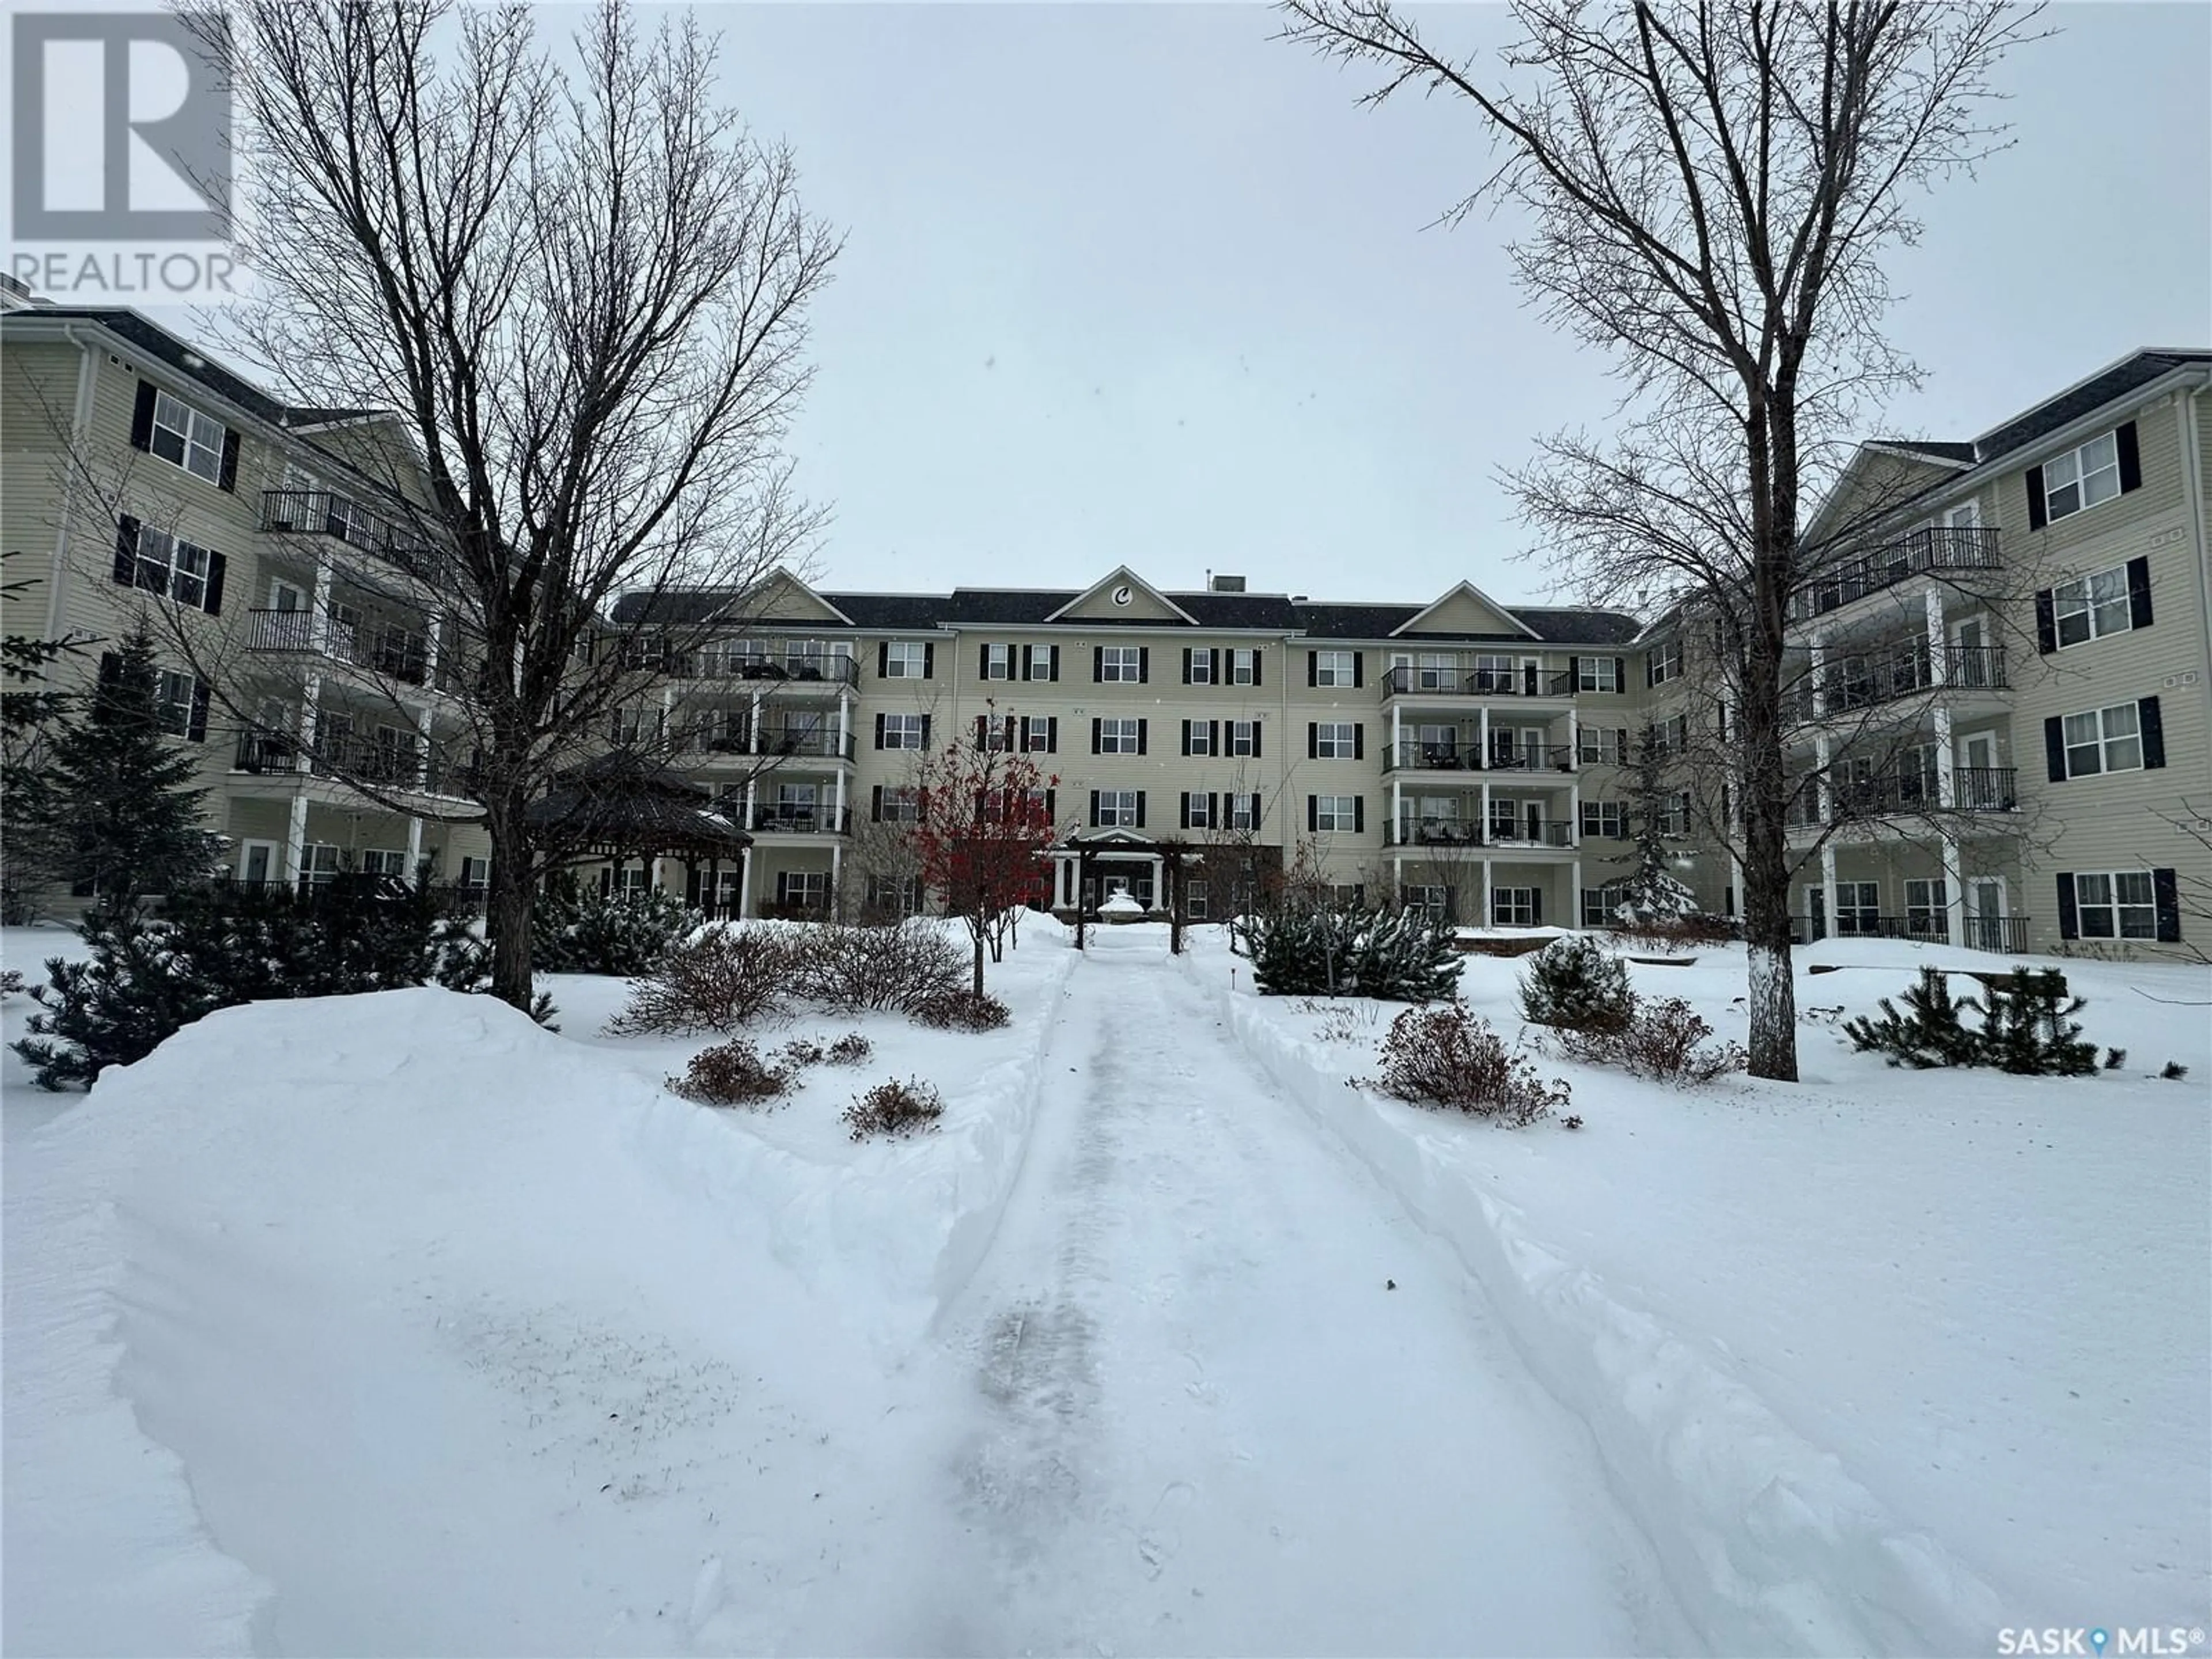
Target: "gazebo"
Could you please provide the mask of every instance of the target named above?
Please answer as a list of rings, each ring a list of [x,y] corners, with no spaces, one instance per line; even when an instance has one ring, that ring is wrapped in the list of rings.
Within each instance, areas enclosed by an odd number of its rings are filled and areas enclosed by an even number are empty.
[[[725,859],[743,862],[753,838],[720,810],[708,789],[681,775],[630,755],[608,754],[562,774],[547,794],[528,808],[529,823],[540,835],[578,856],[606,860],[616,884],[629,860],[640,860],[649,872],[658,860],[672,857],[684,864],[689,901],[711,902],[719,890],[720,866]]]

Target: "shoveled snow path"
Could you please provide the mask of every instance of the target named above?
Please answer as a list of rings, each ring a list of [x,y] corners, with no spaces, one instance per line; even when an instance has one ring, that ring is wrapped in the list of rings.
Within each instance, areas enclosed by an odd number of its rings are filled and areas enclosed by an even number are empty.
[[[954,1468],[969,1559],[945,1590],[957,1604],[917,1613],[916,1625],[975,1650],[1051,1653],[1616,1653],[1694,1646],[1658,1583],[1647,1549],[1614,1505],[1583,1431],[1538,1391],[1465,1273],[1244,1060],[1181,977],[1159,971],[1158,944],[1105,932],[1068,983],[1054,1032],[1035,1139],[989,1255],[942,1321],[946,1355],[976,1388],[975,1425]]]

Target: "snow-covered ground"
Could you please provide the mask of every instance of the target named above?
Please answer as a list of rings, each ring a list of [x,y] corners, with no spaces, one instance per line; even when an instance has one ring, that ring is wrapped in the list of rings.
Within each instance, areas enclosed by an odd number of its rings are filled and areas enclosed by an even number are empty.
[[[605,1040],[618,983],[557,977],[558,1036],[489,1001],[428,990],[225,1011],[58,1110],[7,1066],[4,1647],[14,1652],[1990,1652],[2003,1626],[2207,1624],[2212,1460],[2212,1120],[2203,972],[2069,963],[2090,1036],[2130,1049],[2125,1071],[2063,1082],[1889,1071],[1808,1021],[1805,1084],[1680,1093],[1561,1063],[1588,1127],[1511,1133],[1419,1112],[1352,1091],[1390,1011],[1322,1017],[1256,996],[1212,929],[1177,963],[1154,928],[1103,929],[1087,958],[1044,921],[991,975],[1016,1022],[984,1036],[921,1031],[896,1019],[799,1020],[766,1039],[865,1030],[878,1053],[765,1115],[694,1109],[659,1086],[703,1041]],[[943,1131],[904,1144],[853,1146],[836,1115],[856,1088],[890,1074],[931,1077],[949,1102]],[[1800,954],[1854,970],[1799,980],[1800,1004],[1864,1009],[1945,952],[1856,943]],[[1741,1036],[1741,955],[1634,972]],[[1468,1000],[1510,1030],[1515,963],[1474,958]],[[2183,1084],[2144,1079],[2168,1057],[2193,1067]]]

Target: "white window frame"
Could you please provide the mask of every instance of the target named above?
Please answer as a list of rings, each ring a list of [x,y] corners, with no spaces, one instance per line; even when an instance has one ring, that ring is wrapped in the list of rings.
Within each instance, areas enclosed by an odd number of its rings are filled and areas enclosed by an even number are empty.
[[[466,889],[488,889],[491,859],[487,855],[462,855],[456,884]]]
[[[1139,753],[1141,723],[1137,718],[1109,717],[1101,719],[1099,725],[1099,750],[1101,754],[1134,756]]]
[[[2057,585],[2051,590],[2055,643],[2059,650],[2129,631],[2132,629],[2132,607],[2124,563]]]
[[[1612,925],[1618,918],[1620,907],[1627,899],[1626,882],[1616,880],[1594,888],[1583,888],[1579,894],[1581,926],[1586,928],[1601,928]]]
[[[884,786],[880,799],[880,822],[892,823],[913,823],[919,822],[919,804],[917,791],[911,786]]]
[[[829,899],[829,872],[825,871],[786,871],[777,872],[777,903],[783,906],[812,909],[826,909]]]
[[[1626,840],[1629,835],[1626,803],[1616,800],[1585,800],[1579,803],[1584,821],[1579,827],[1580,833],[1587,836]]]
[[[1023,752],[1048,752],[1051,738],[1050,716],[1034,715],[1021,717],[1021,748]]]
[[[1142,647],[1133,646],[1107,646],[1101,648],[1099,673],[1101,684],[1139,684],[1142,677]]]
[[[1356,669],[1356,653],[1347,650],[1322,649],[1315,653],[1315,684],[1317,688],[1349,689],[1353,685]]]
[[[1358,796],[1350,794],[1319,794],[1315,797],[1315,822],[1316,833],[1355,834],[1358,814]]]
[[[1189,791],[1185,793],[1185,816],[1189,819],[1188,828],[1209,830],[1216,827],[1212,821],[1211,801],[1208,791]]]
[[[141,523],[137,539],[133,586],[140,590],[159,593],[195,608],[204,609],[211,561],[210,550],[161,529]]]
[[[373,848],[363,850],[360,854],[360,867],[363,873],[395,876],[404,880],[408,877],[405,849]]]
[[[1033,682],[1044,682],[1052,679],[1052,647],[1048,645],[1032,645],[1025,648],[1029,651],[1027,680]]]
[[[1183,721],[1184,740],[1188,754],[1193,757],[1212,757],[1213,753],[1212,745],[1214,723],[1202,719]]]
[[[1948,933],[1948,894],[1945,878],[1905,878],[1904,887],[1906,927],[1907,933],[1917,937],[1931,937]]]
[[[1528,886],[1498,886],[1492,890],[1492,926],[1535,926],[1536,889]]]
[[[1183,896],[1185,914],[1188,920],[1200,921],[1208,921],[1208,892],[1206,882],[1202,878],[1186,878],[1183,883]]]
[[[1590,692],[1619,693],[1621,690],[1619,659],[1610,656],[1585,656],[1578,658],[1577,690]]]
[[[1261,812],[1255,810],[1251,792],[1236,792],[1228,796],[1229,804],[1224,812],[1225,827],[1231,832],[1252,832],[1259,829]]]
[[[156,672],[155,695],[158,722],[163,733],[180,738],[189,736],[192,713],[198,697],[198,680],[191,672],[163,669]]]
[[[2157,919],[2155,884],[2149,870],[2076,872],[2075,879],[2077,933],[2081,939],[2156,939]],[[2130,897],[2123,893],[2123,883],[2141,897]],[[2093,913],[2101,915],[2102,926],[2092,926]],[[2130,923],[2131,912],[2139,917],[2131,929]]]
[[[2046,521],[2052,524],[2118,498],[2121,492],[2116,428],[2047,460],[2043,466],[2044,505]],[[2061,492],[2071,490],[2073,495],[2062,505]]]
[[[1516,659],[1508,654],[1477,653],[1468,685],[1479,694],[1512,694],[1519,690],[1522,683],[1521,669]]]
[[[2142,734],[2139,704],[2133,702],[2061,717],[2062,740],[2068,780],[2142,769]],[[2077,735],[2077,722],[2092,721],[2095,729],[2085,735]],[[2093,756],[2095,763],[2077,767],[2076,754]],[[2116,717],[2124,717],[2127,730],[2115,730]],[[2124,757],[2131,748],[2132,758],[2115,759],[2116,751]]]
[[[1257,750],[1259,723],[1255,720],[1234,720],[1227,723],[1227,731],[1224,737],[1224,751],[1227,757],[1254,757]]]
[[[1686,837],[1689,832],[1690,798],[1687,791],[1678,790],[1663,793],[1661,798],[1660,828],[1662,836],[1676,838]]]
[[[982,678],[986,681],[1012,682],[1016,678],[1018,664],[1018,651],[1016,646],[1001,643],[988,643],[985,646]]]
[[[1354,758],[1357,739],[1355,721],[1322,721],[1316,723],[1316,755],[1318,759],[1349,760]]]
[[[220,484],[222,453],[229,434],[224,423],[203,413],[166,391],[156,390],[147,452],[211,483]],[[164,447],[166,441],[175,453]]]
[[[1205,648],[1194,648],[1188,653],[1189,672],[1189,683],[1194,685],[1213,685],[1214,656],[1211,650]]]
[[[1577,758],[1579,764],[1623,764],[1626,751],[1627,738],[1622,728],[1610,728],[1578,725],[1577,732]]]
[[[1681,643],[1677,641],[1654,648],[1650,658],[1650,685],[1655,688],[1680,676],[1683,671]]]
[[[882,678],[887,679],[921,679],[924,678],[927,661],[928,645],[924,641],[893,641],[886,642]]]
[[[1836,914],[1827,921],[1833,933],[1840,936],[1846,933],[1844,917],[1850,915],[1861,921],[1871,914],[1878,926],[1881,910],[1881,889],[1878,880],[1839,881],[1835,884]],[[1869,893],[1873,896],[1870,903],[1865,896]]]
[[[1136,828],[1138,790],[1131,789],[1098,790],[1097,796],[1096,828]]]
[[[1258,684],[1257,659],[1259,653],[1257,647],[1235,647],[1229,650],[1226,665],[1227,684],[1250,686]]]
[[[886,713],[884,717],[883,747],[884,751],[921,751],[924,747],[924,716],[919,714]]]
[[[301,881],[305,886],[318,886],[328,884],[343,871],[343,850],[335,843],[307,843],[301,849]]]

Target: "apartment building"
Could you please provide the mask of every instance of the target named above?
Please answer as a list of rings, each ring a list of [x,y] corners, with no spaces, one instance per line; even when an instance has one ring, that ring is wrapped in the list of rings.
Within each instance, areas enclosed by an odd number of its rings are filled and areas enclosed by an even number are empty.
[[[161,688],[172,735],[198,756],[211,828],[227,838],[232,871],[243,880],[319,883],[346,869],[475,886],[487,880],[489,844],[453,785],[455,635],[396,483],[410,476],[412,452],[395,422],[374,410],[299,408],[275,399],[167,331],[129,310],[48,307],[11,288],[0,303],[0,544],[9,550],[4,623],[9,632],[112,642],[143,618],[165,659]],[[96,673],[101,644],[57,672]],[[337,781],[338,771],[374,783],[381,803]],[[231,706],[251,686],[254,707],[242,714]]]
[[[609,741],[665,751],[724,805],[751,844],[697,896],[743,914],[921,903],[867,854],[908,817],[915,757],[945,742],[1018,745],[1054,779],[1048,805],[1061,837],[1042,897],[1063,912],[1119,890],[1155,906],[1165,896],[1157,837],[1195,846],[1194,914],[1218,917],[1266,864],[1302,862],[1337,884],[1419,904],[1465,923],[1592,926],[1607,918],[1631,866],[1638,735],[1725,754],[1729,705],[1692,619],[1501,603],[1466,581],[1429,599],[1336,603],[1251,590],[1235,575],[1177,588],[1122,565],[1082,587],[852,593],[778,575],[763,592],[659,596],[672,621],[743,617],[617,717]],[[1802,595],[1791,623],[1794,905],[1802,934],[1885,933],[2001,950],[2167,947],[2212,929],[2195,896],[2212,891],[2212,623],[2205,478],[2212,470],[2212,351],[2140,350],[1967,441],[1869,441],[1824,514],[1879,500],[1864,550]],[[480,885],[489,849],[453,784],[455,634],[409,523],[407,441],[377,411],[287,407],[133,312],[33,306],[16,296],[0,317],[0,532],[10,550],[9,630],[114,638],[151,605],[182,650],[163,681],[177,740],[198,746],[211,817],[242,879],[312,882],[353,868]],[[1668,793],[1678,871],[1713,912],[1735,913],[1741,882],[1713,829],[1735,811],[1724,769]],[[227,717],[198,670],[216,662],[266,695]],[[683,885],[680,866],[632,865],[620,879]],[[633,595],[610,621],[648,634],[655,617]],[[1077,890],[1078,849],[1091,851],[1092,890]],[[338,781],[375,779],[380,802]]]

